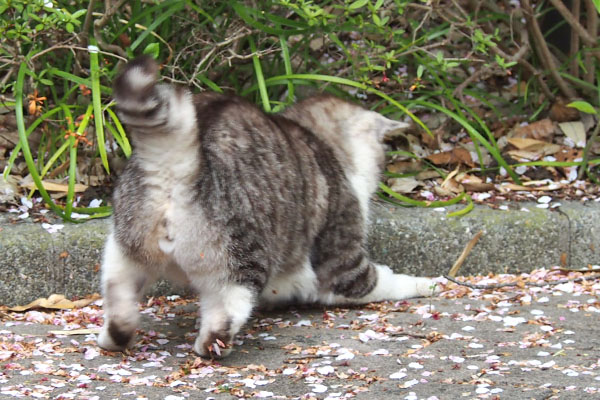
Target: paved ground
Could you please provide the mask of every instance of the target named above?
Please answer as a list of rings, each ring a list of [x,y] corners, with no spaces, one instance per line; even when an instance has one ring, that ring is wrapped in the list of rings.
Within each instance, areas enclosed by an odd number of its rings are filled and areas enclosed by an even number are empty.
[[[413,299],[403,302],[373,304],[358,308],[317,307],[258,313],[245,328],[232,355],[219,363],[196,357],[192,351],[195,307],[192,300],[177,298],[153,298],[141,307],[144,317],[135,347],[127,354],[104,352],[97,347],[94,334],[64,335],[49,332],[62,329],[97,328],[102,320],[100,301],[82,309],[61,311],[36,310],[20,313],[0,311],[0,398],[21,397],[67,399],[200,399],[269,398],[292,399],[473,399],[563,399],[600,398],[600,336],[597,331],[600,318],[600,280],[565,283],[549,287],[515,287],[492,290],[474,290],[448,283],[440,296],[432,299]],[[512,281],[524,282],[576,278],[582,274],[539,270],[527,275],[498,275],[470,279],[485,284]]]

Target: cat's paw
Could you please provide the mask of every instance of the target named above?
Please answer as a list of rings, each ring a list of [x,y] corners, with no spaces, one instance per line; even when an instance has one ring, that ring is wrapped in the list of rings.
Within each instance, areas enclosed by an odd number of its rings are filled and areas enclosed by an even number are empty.
[[[110,351],[124,351],[130,345],[133,340],[134,335],[134,331],[129,332],[121,329],[113,323],[109,323],[104,325],[98,336],[97,343],[103,349]]]
[[[438,282],[434,279],[422,277],[414,277],[415,282],[416,290],[419,296],[427,297],[436,295],[441,292],[441,288]]]
[[[231,353],[233,344],[231,342],[231,335],[227,332],[223,330],[218,332],[210,332],[208,335],[198,336],[194,345],[194,351],[203,358],[218,359],[223,358],[227,356]]]

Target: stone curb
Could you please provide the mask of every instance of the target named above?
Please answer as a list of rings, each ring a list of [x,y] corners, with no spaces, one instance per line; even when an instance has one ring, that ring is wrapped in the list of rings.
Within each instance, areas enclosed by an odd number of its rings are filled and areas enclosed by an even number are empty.
[[[459,256],[467,242],[479,231],[483,231],[482,237],[467,258],[460,271],[460,275],[526,272],[536,268],[549,268],[560,263],[562,254],[567,252],[571,244],[571,267],[582,268],[590,264],[600,264],[600,203],[563,202],[561,209],[571,220],[570,236],[568,218],[559,212],[539,208],[533,203],[510,204],[508,212],[478,205],[469,213],[461,217],[448,217],[447,213],[461,208],[450,207],[443,211],[431,209],[394,207],[379,203],[373,209],[368,247],[372,260],[390,265],[396,272],[428,276],[436,276],[445,274]],[[53,234],[46,232],[39,223],[26,222],[10,223],[7,217],[0,215],[0,305],[24,304],[37,298],[59,293],[68,296],[84,296],[99,291],[99,267],[103,244],[109,230],[110,220],[95,220],[80,224],[66,224],[62,230]],[[150,293],[156,294],[173,292],[172,288],[160,282]]]

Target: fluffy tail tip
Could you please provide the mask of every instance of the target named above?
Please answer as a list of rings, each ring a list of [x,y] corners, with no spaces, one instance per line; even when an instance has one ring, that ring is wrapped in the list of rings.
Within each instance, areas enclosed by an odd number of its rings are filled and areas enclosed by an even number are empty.
[[[157,81],[158,73],[158,64],[152,57],[145,55],[137,58],[127,63],[114,81],[113,90],[114,97],[117,99],[132,96],[148,95]]]

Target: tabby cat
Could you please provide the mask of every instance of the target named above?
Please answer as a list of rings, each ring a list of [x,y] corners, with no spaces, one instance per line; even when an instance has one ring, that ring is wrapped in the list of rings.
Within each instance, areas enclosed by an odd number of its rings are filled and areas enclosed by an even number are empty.
[[[356,304],[428,295],[433,291],[431,279],[394,274],[389,267],[372,263],[366,256],[365,241],[370,197],[375,191],[384,157],[382,141],[385,132],[405,128],[406,124],[388,119],[377,113],[328,95],[320,95],[301,102],[279,114],[267,115],[242,98],[213,93],[192,94],[187,88],[157,83],[158,66],[150,57],[141,57],[127,64],[113,84],[118,114],[127,126],[134,146],[134,152],[115,189],[113,229],[107,240],[102,265],[102,284],[105,322],[98,340],[100,346],[109,350],[123,350],[130,344],[139,321],[138,302],[146,287],[161,276],[193,287],[199,294],[199,331],[194,348],[200,356],[221,357],[230,353],[232,340],[257,305],[274,305],[286,303]]]

